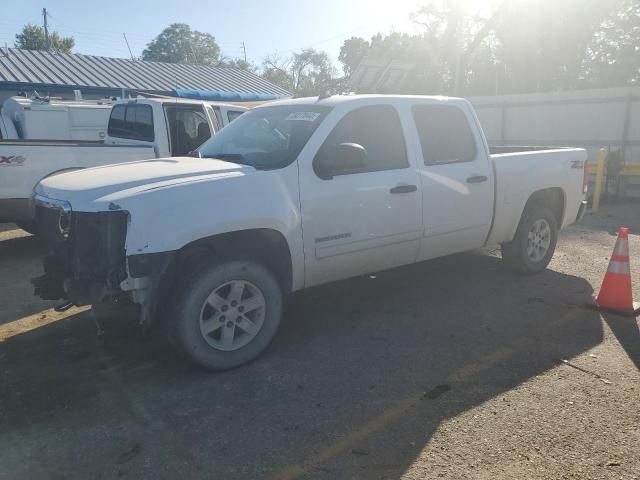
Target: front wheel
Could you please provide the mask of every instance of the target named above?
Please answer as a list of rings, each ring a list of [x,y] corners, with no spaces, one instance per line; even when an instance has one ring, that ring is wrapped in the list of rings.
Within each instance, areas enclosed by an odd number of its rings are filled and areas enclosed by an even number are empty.
[[[547,207],[533,205],[527,209],[519,225],[514,240],[502,245],[502,258],[508,266],[517,272],[531,274],[540,272],[548,266],[554,254],[557,242],[558,228],[555,216]]]
[[[249,261],[230,261],[198,271],[185,286],[175,305],[173,316],[168,326],[175,344],[193,361],[208,370],[224,370],[240,366],[254,359],[266,349],[278,329],[282,313],[282,294],[279,284],[271,272],[259,264]]]

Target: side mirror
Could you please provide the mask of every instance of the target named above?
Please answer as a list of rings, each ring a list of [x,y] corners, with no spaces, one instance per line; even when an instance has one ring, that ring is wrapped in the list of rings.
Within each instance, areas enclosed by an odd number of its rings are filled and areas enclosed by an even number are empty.
[[[318,177],[324,180],[329,180],[338,175],[356,172],[365,169],[367,164],[367,151],[363,146],[355,143],[342,143],[336,146],[321,149],[315,158],[313,164],[314,171]]]

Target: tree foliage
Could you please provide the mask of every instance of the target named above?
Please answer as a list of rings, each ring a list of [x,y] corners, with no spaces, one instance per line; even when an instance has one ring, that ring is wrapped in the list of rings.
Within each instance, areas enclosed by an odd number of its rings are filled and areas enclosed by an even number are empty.
[[[400,60],[410,65],[410,72],[397,93],[421,93],[473,95],[547,91],[594,87],[610,87],[640,84],[640,0],[496,0],[481,7],[471,0],[428,0],[411,17],[423,32],[412,35],[395,33],[375,36],[368,42],[361,38],[350,38],[343,43],[339,59],[346,75],[351,74],[363,58],[368,56],[385,60]]]
[[[584,83],[590,86],[601,86],[613,82],[618,83],[622,81],[629,85],[640,85],[640,0],[625,0],[619,9],[614,9],[607,17],[590,42],[587,52],[587,61],[583,66],[582,75]]]
[[[252,73],[256,73],[258,71],[258,67],[254,64],[252,62],[237,58],[235,59],[222,58],[219,65],[223,67],[232,68],[248,71]]]
[[[370,48],[370,43],[362,38],[356,37],[352,37],[349,39],[345,40],[339,54],[339,60],[343,66],[343,70],[346,76],[351,75],[363,59],[367,54]]]
[[[15,36],[16,38],[14,46],[18,48],[30,50],[48,50],[47,45],[45,32],[43,27],[31,24],[26,24],[20,33]],[[73,37],[62,37],[56,32],[50,32],[49,37],[51,51],[62,53],[70,53],[75,45],[75,41]]]
[[[334,77],[335,72],[329,57],[326,52],[321,52],[308,48],[294,53],[288,57],[280,57],[277,53],[267,57],[263,60],[263,76],[270,81],[290,91],[296,96],[307,96],[316,95],[334,87],[336,81]]]
[[[189,25],[181,23],[175,23],[164,29],[154,40],[152,40],[142,54],[142,60],[175,63],[186,63],[204,65],[219,65],[221,61],[220,48],[214,37],[210,34],[192,30]]]

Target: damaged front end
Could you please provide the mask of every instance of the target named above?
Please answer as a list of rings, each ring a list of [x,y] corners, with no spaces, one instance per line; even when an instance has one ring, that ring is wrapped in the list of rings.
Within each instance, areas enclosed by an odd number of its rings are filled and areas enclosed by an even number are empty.
[[[36,295],[47,300],[62,300],[78,306],[122,301],[127,296],[120,286],[127,278],[125,243],[128,219],[128,213],[120,210],[100,212],[73,212],[70,204],[36,195],[34,199],[36,218],[37,232],[46,246],[47,252],[44,262],[44,275],[32,280]]]

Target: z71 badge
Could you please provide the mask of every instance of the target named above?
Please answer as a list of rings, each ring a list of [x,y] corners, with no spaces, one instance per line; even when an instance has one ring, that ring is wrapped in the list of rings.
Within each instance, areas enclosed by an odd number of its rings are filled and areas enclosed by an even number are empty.
[[[15,156],[0,156],[0,167],[11,166],[23,166],[26,161],[26,157],[20,155]]]

